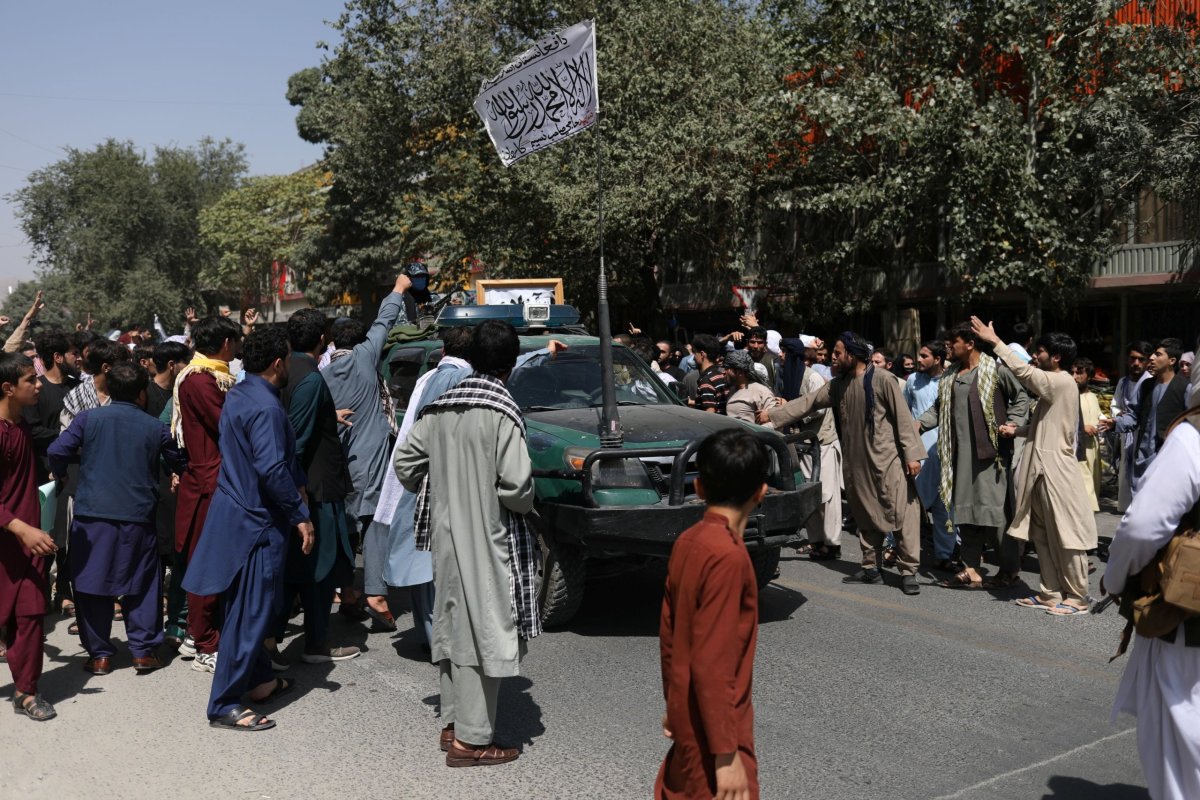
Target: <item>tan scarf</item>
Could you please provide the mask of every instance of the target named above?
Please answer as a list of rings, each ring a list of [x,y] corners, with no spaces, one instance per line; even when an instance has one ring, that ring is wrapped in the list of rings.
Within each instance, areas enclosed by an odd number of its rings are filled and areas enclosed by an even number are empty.
[[[180,447],[184,447],[182,424],[179,399],[179,389],[185,379],[192,374],[202,372],[212,375],[216,382],[217,387],[222,393],[226,393],[236,382],[236,378],[230,372],[228,363],[224,361],[207,357],[196,352],[189,364],[178,374],[174,386],[172,396],[172,410],[170,430],[174,439]]]

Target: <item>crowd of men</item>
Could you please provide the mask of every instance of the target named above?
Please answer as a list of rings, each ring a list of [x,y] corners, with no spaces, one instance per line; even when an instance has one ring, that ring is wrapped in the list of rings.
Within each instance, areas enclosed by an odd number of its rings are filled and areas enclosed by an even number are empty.
[[[389,332],[408,321],[428,275],[401,273],[371,326],[306,308],[283,325],[255,330],[255,317],[189,317],[182,335],[136,327],[104,337],[86,328],[28,332],[43,305],[40,294],[7,341],[0,366],[0,527],[0,620],[17,712],[40,722],[57,714],[37,690],[42,662],[42,619],[49,605],[70,616],[88,657],[82,668],[102,677],[119,661],[111,637],[113,620],[124,620],[133,669],[147,673],[165,666],[158,649],[167,642],[194,670],[213,674],[207,717],[213,727],[242,731],[269,730],[275,722],[251,708],[294,688],[278,645],[294,612],[303,609],[303,661],[318,663],[355,658],[359,648],[329,642],[330,610],[378,630],[395,630],[388,587],[409,587],[416,629],[440,674],[443,727],[438,740],[449,766],[501,765],[520,754],[494,741],[499,680],[517,674],[527,641],[541,633],[537,601],[538,546],[524,520],[535,496],[522,416],[504,383],[523,360],[515,331],[503,322],[443,331],[443,359],[417,382],[401,426],[378,368]],[[1187,409],[1200,403],[1190,372],[1193,357],[1176,338],[1129,343],[1126,368],[1105,414],[1091,388],[1096,369],[1068,335],[1017,329],[1007,345],[990,325],[973,316],[898,358],[849,331],[830,347],[816,336],[783,337],[747,315],[744,330],[722,337],[698,334],[683,355],[672,342],[619,336],[695,409],[814,438],[821,452],[801,460],[802,471],[820,474],[821,502],[798,548],[815,561],[840,558],[844,502],[860,542],[860,568],[846,583],[882,584],[885,566],[898,570],[904,594],[916,595],[924,529],[943,588],[964,590],[1014,588],[1016,605],[1067,618],[1089,610],[1104,437],[1120,477],[1118,505],[1126,515],[1113,546],[1107,588],[1118,592],[1153,556],[1200,500],[1200,425],[1168,438]],[[1186,734],[1197,713],[1185,679],[1168,687],[1153,676],[1153,659],[1175,659],[1179,673],[1200,678],[1200,625],[1171,645],[1139,642],[1117,705],[1160,721],[1140,739],[1144,753],[1170,751],[1146,771],[1155,796],[1200,796],[1200,744]],[[725,541],[762,497],[761,464],[743,441],[710,446],[705,495],[718,511],[693,538]],[[738,789],[756,792],[752,738],[737,737],[692,772],[669,759],[660,778],[660,796],[694,796],[671,788],[672,781],[716,790],[732,757]],[[667,638],[688,637],[670,604],[689,594],[694,576],[669,579],[663,626],[665,684],[671,709]],[[724,665],[748,683],[754,636],[729,620],[741,657]],[[1041,577],[1036,591],[1021,591],[1021,562],[1031,544]],[[745,579],[744,547],[732,555],[731,582]],[[355,556],[362,547],[362,593],[355,590]]]

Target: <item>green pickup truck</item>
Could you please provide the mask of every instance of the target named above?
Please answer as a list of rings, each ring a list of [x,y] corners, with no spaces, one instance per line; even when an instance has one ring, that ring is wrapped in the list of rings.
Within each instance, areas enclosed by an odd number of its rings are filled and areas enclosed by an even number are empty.
[[[695,454],[703,438],[720,429],[745,426],[764,441],[772,455],[770,491],[746,528],[745,538],[761,589],[775,576],[782,546],[793,537],[820,503],[818,475],[808,482],[797,468],[797,455],[812,453],[819,464],[816,440],[794,441],[771,430],[689,408],[633,352],[614,344],[613,369],[624,443],[620,449],[601,449],[598,435],[601,410],[601,371],[598,338],[582,334],[567,306],[554,309],[567,315],[533,326],[524,322],[520,306],[483,307],[492,311],[450,306],[438,317],[438,327],[477,323],[507,310],[521,337],[522,353],[542,351],[552,338],[568,345],[565,351],[536,356],[512,372],[507,386],[525,415],[529,453],[533,464],[537,498],[533,523],[540,537],[544,558],[541,592],[542,618],[547,627],[564,624],[578,611],[588,576],[610,575],[668,557],[675,538],[702,518],[703,502],[694,494]],[[381,369],[402,416],[417,379],[441,360],[441,344],[432,338],[396,342],[386,350]]]

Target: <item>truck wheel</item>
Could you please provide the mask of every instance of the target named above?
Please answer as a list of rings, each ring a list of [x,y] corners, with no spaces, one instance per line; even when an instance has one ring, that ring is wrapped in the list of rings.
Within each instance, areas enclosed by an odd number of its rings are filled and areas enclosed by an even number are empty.
[[[751,560],[755,575],[757,586],[760,591],[766,588],[774,578],[780,562],[781,550],[780,546],[767,549],[757,549],[751,552]]]
[[[548,542],[545,537],[539,536],[543,557],[543,571],[540,592],[540,613],[543,626],[548,628],[560,626],[568,622],[578,611],[583,598],[586,571],[585,558],[579,550],[571,546]]]

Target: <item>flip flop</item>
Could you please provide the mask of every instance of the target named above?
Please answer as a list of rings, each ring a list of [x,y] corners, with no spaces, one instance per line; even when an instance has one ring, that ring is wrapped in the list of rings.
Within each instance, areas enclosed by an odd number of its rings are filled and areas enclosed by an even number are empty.
[[[241,732],[255,732],[275,728],[275,722],[247,707],[238,706],[218,718],[210,720],[210,727]],[[240,725],[239,722],[252,717],[254,721],[249,725]]]
[[[1087,609],[1064,603],[1060,603],[1052,608],[1046,608],[1046,613],[1058,616],[1073,616],[1087,613]]]
[[[1037,595],[1031,595],[1026,597],[1016,599],[1012,602],[1019,607],[1037,609],[1045,611],[1052,607],[1037,600]]]

